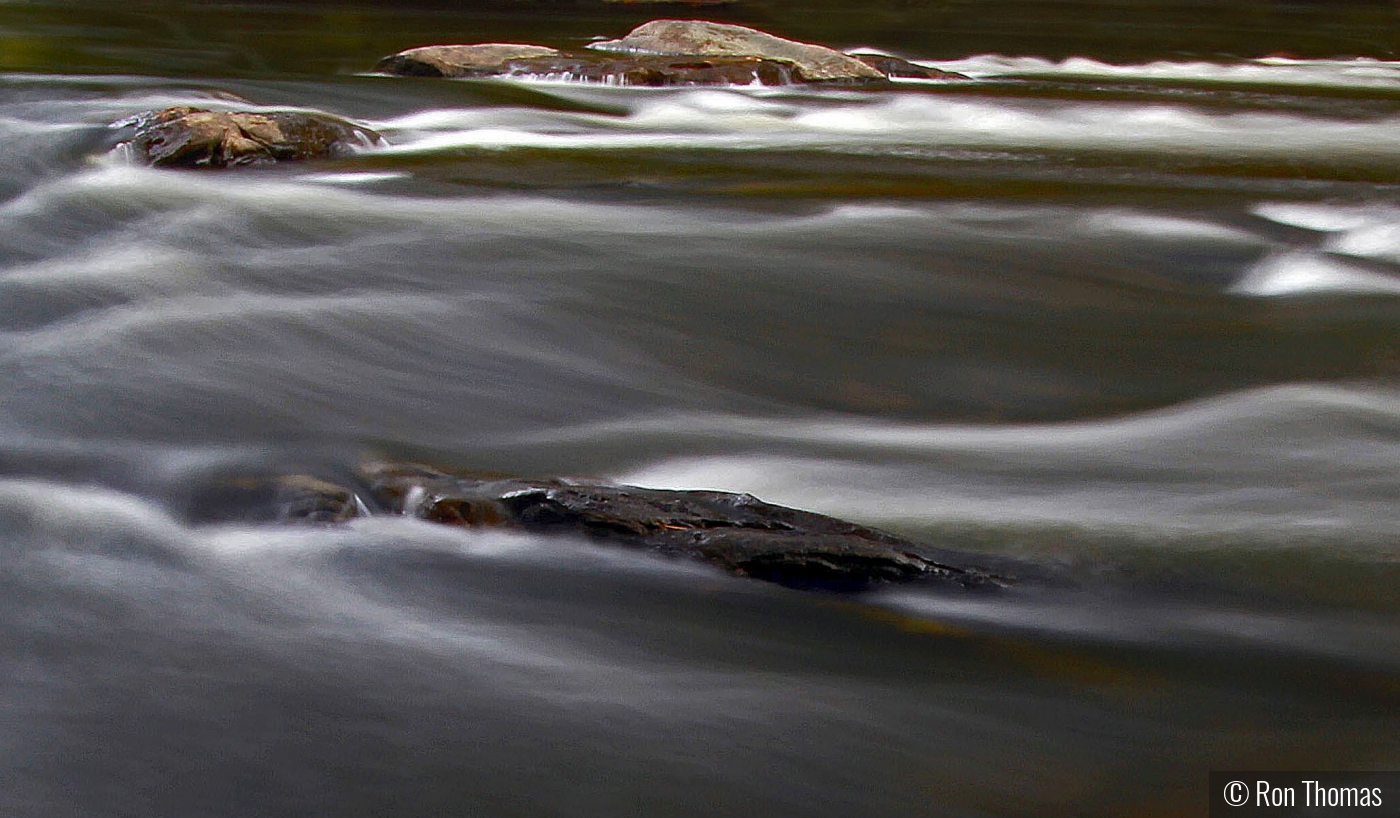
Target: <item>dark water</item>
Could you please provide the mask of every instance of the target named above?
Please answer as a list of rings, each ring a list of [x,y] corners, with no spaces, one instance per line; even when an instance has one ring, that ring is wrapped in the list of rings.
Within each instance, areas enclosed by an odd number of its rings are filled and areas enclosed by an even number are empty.
[[[1204,815],[1209,769],[1400,769],[1400,67],[1394,4],[951,3],[805,4],[752,1],[710,15],[843,46],[881,48],[975,76],[976,84],[904,83],[892,90],[774,89],[649,90],[550,83],[389,79],[366,73],[384,52],[437,41],[523,40],[572,47],[676,9],[537,2],[421,7],[0,4],[0,696],[0,814],[22,816]],[[473,470],[734,490],[875,525],[933,544],[1019,560],[1034,578],[1000,594],[894,589],[851,598],[804,594],[588,544],[375,518],[334,529],[196,524],[191,499],[223,479],[268,471],[341,472],[373,456],[407,457]],[[139,169],[110,154],[121,118],[170,105],[304,107],[350,117],[385,134],[386,146],[341,161],[219,175]]]

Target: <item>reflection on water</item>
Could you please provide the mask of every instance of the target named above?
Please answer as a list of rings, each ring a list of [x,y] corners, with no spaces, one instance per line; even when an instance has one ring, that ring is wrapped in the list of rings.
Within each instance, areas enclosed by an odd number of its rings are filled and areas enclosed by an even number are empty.
[[[752,1],[705,11],[805,39],[888,50],[977,78],[880,89],[630,89],[537,82],[399,80],[364,74],[382,54],[425,42],[499,40],[571,45],[622,33],[656,8],[581,2],[477,4],[472,10],[300,4],[0,5],[0,425],[0,666],[2,813],[15,816],[478,815],[1201,815],[1209,769],[1396,769],[1400,663],[1397,582],[1400,329],[1400,73],[1394,4],[1233,4],[879,3]],[[484,472],[728,490],[844,517],[1003,564],[1018,581],[997,593],[901,587],[853,597],[803,594],[581,541],[373,518],[327,529],[201,524],[190,510],[212,488],[270,472],[345,476],[366,456],[402,457]],[[381,130],[387,144],[341,160],[228,174],[153,172],[112,155],[124,117],[171,105],[321,109]]]

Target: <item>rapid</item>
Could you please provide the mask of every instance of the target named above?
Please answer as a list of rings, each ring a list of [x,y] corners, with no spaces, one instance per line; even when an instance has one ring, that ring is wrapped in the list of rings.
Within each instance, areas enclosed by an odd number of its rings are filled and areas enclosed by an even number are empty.
[[[373,75],[374,57],[426,41],[451,13],[421,9],[328,18],[294,57],[272,58],[291,11],[187,3],[127,16],[105,5],[0,4],[0,316],[0,815],[21,816],[777,816],[1204,815],[1210,769],[1400,769],[1400,62],[1383,47],[1361,55],[947,53],[910,35],[830,44],[890,50],[973,81],[899,81],[889,88],[629,88],[561,81],[408,79]],[[902,586],[854,595],[803,593],[577,540],[374,517],[326,528],[212,522],[194,511],[210,487],[247,474],[348,472],[366,458],[407,459],[485,473],[741,492],[1026,566],[1027,581],[993,593]],[[121,120],[170,105],[328,111],[383,134],[384,143],[343,159],[218,173],[140,168],[115,151]],[[622,35],[635,9],[490,16],[485,31],[554,43]],[[220,12],[267,35],[240,53],[208,32]]]

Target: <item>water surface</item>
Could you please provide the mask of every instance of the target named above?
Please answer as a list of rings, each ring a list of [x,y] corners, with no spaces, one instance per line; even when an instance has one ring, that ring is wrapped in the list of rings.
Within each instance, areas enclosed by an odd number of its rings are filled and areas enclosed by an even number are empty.
[[[1202,815],[1208,770],[1400,768],[1400,514],[1400,81],[1394,5],[1238,3],[1207,17],[1188,4],[1003,3],[984,20],[957,2],[817,9],[754,0],[714,14],[835,45],[881,49],[974,77],[973,83],[904,82],[887,89],[639,89],[522,81],[437,81],[373,76],[378,55],[438,40],[525,40],[570,47],[623,33],[656,9],[587,4],[487,4],[470,11],[293,4],[3,4],[0,21],[0,592],[1,812],[16,816],[479,815]],[[741,491],[1024,566],[1024,581],[999,594],[904,588],[847,597],[805,594],[587,543],[376,518],[324,529],[206,523],[197,503],[222,481],[272,472],[342,475],[366,457],[388,456],[483,472]],[[221,109],[302,108],[342,115],[383,133],[385,144],[341,160],[223,174],[141,169],[111,153],[124,118],[177,103]]]

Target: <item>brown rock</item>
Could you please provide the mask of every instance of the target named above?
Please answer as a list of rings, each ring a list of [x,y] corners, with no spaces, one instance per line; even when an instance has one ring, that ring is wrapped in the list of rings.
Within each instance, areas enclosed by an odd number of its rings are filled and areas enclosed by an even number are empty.
[[[218,168],[330,157],[347,154],[357,146],[372,144],[379,139],[373,132],[327,115],[292,112],[216,112],[181,106],[158,111],[135,120],[136,134],[123,144],[134,158],[155,166]]]
[[[787,63],[747,57],[713,58],[657,56],[653,55],[622,56],[598,54],[562,55],[507,59],[499,64],[459,68],[452,76],[459,78],[478,78],[504,76],[593,82],[611,85],[660,87],[669,86],[749,85],[756,83],[764,85],[785,85],[794,82],[792,68]]]
[[[885,75],[858,59],[826,47],[788,40],[748,27],[695,20],[655,20],[638,27],[621,39],[591,44],[592,49],[637,54],[716,57],[749,57],[779,61],[792,65],[795,79],[805,82],[863,82],[883,80]]]
[[[561,53],[553,48],[531,45],[490,43],[466,45],[439,45],[414,48],[383,58],[375,69],[384,73],[406,76],[448,77],[485,76],[500,68],[509,60],[556,56]]]

